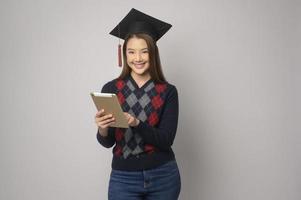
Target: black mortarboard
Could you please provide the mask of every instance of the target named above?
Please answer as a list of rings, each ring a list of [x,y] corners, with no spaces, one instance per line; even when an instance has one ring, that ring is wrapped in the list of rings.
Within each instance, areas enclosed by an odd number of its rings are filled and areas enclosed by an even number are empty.
[[[145,33],[149,35],[156,41],[160,39],[172,26],[172,25],[157,19],[153,17],[139,11],[133,8],[130,11],[121,21],[110,33],[110,34],[115,36],[121,39],[125,39],[125,38],[128,34],[139,33]]]

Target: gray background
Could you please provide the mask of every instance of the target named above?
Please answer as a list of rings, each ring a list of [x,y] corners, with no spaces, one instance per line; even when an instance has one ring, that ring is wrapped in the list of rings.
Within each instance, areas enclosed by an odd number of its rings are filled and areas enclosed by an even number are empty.
[[[161,0],[92,1],[76,0],[28,1],[0,0],[0,88],[1,92],[0,143],[1,156],[0,175],[0,199],[7,200],[59,200],[106,199],[111,160],[111,149],[102,148],[96,141],[96,127],[94,123],[95,108],[89,96],[89,91],[100,90],[103,84],[116,77],[121,72],[117,65],[117,49],[118,39],[107,34],[132,7],[170,22],[174,26],[158,43],[165,75],[169,81],[177,86],[180,100],[180,115],[177,136],[173,146],[179,165],[182,177],[181,200],[199,199],[210,200],[297,200],[301,198],[301,186],[300,87],[300,18],[300,1],[276,0],[187,0],[183,1]]]

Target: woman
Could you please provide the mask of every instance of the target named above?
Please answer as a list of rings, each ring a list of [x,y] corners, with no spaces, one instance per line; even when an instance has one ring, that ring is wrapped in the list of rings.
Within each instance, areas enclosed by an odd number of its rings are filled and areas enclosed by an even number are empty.
[[[109,200],[140,200],[144,199],[153,200],[174,200],[178,199],[181,186],[180,175],[172,148],[171,148],[176,134],[178,118],[178,96],[176,88],[165,80],[161,67],[158,49],[156,42],[161,37],[170,29],[171,25],[154,18],[134,9],[132,9],[129,13],[113,30],[111,34],[125,40],[123,47],[123,53],[124,63],[123,70],[120,76],[104,85],[101,92],[118,94],[117,95],[129,125],[129,129],[109,127],[114,123],[114,116],[104,114],[104,110],[100,110],[95,117],[95,121],[98,127],[97,140],[105,147],[109,148],[114,145],[113,152],[112,169],[109,186]]]

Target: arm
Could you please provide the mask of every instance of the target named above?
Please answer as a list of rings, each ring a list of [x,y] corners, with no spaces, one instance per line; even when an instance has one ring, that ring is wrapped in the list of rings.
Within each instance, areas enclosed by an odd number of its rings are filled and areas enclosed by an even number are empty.
[[[176,134],[178,119],[178,112],[179,108],[178,97],[177,89],[173,86],[172,86],[165,101],[166,101],[162,112],[162,117],[161,115],[160,121],[157,127],[153,127],[146,123],[141,121],[139,122],[138,126],[134,127],[134,130],[141,135],[145,142],[153,145],[156,146],[161,149],[168,150],[172,145]]]

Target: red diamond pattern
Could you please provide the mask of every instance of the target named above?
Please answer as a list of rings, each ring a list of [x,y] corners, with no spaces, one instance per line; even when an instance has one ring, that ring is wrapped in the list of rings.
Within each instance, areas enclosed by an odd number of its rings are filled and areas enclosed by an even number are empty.
[[[122,154],[122,150],[121,146],[120,146],[116,144],[116,146],[114,148],[114,154],[117,156],[121,156]]]
[[[157,84],[155,87],[156,91],[159,93],[165,92],[164,91],[166,88],[166,84]]]
[[[118,99],[120,104],[122,105],[125,101],[124,94],[123,96],[122,92],[119,91],[117,95]]]
[[[149,124],[152,126],[156,125],[159,120],[158,116],[156,112],[152,112],[149,117],[148,120]]]
[[[148,153],[149,154],[154,152],[155,151],[155,147],[153,145],[147,144],[146,144],[144,149],[146,153]]]
[[[121,90],[124,86],[125,84],[126,83],[122,80],[118,80],[116,83],[116,85],[117,89]]]
[[[117,128],[116,127],[115,136],[116,141],[121,141],[124,135],[123,131],[121,129]]]
[[[160,96],[161,95],[158,95],[154,97],[151,102],[152,102],[153,107],[157,110],[159,108],[163,105],[163,101]]]

